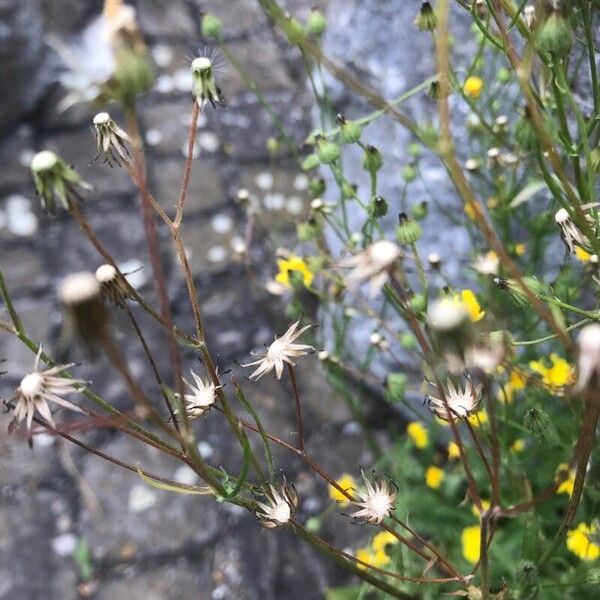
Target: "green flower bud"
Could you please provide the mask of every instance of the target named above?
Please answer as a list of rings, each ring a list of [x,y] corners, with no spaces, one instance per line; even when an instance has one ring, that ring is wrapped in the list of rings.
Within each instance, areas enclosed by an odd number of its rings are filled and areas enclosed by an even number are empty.
[[[403,170],[402,172],[402,176],[404,180],[406,183],[410,183],[416,179],[417,177],[417,173],[413,166],[411,165],[406,165]]]
[[[383,157],[379,150],[373,146],[369,145],[365,149],[362,160],[362,168],[372,174],[376,173],[382,168],[384,161]]]
[[[427,307],[427,300],[424,294],[416,294],[409,300],[409,304],[414,313],[418,315],[426,311]]]
[[[221,35],[223,26],[222,22],[219,18],[214,15],[210,13],[205,13],[202,15],[201,28],[201,32],[203,37],[208,38],[213,38],[218,39]]]
[[[306,25],[306,29],[307,33],[315,36],[320,37],[325,31],[327,27],[327,23],[325,17],[320,9],[316,7],[313,7],[307,20]]]
[[[515,127],[515,139],[518,145],[526,152],[536,152],[540,147],[540,142],[535,128],[529,114],[529,110],[526,108],[525,114],[517,123]]]
[[[323,136],[319,135],[315,137],[316,151],[320,161],[323,164],[331,164],[337,161],[340,156],[340,150],[336,143],[327,141]]]
[[[428,205],[427,201],[423,200],[415,205],[412,209],[412,214],[414,219],[419,220],[419,221],[425,219],[428,213]]]
[[[345,119],[342,115],[338,115],[338,120],[340,124],[340,132],[339,136],[341,144],[352,144],[358,142],[362,133],[362,129],[360,125],[353,121]]]
[[[306,520],[305,527],[308,531],[315,532],[319,532],[321,528],[322,522],[321,518],[317,517],[311,517]]]
[[[424,1],[415,19],[414,23],[420,31],[434,31],[437,26],[437,18],[434,10],[429,1]]]
[[[541,441],[547,441],[551,443],[557,439],[557,432],[548,414],[542,410],[539,406],[537,406],[528,410],[524,417],[523,423],[526,428],[533,435]]]
[[[540,51],[562,56],[568,54],[573,40],[573,31],[567,20],[563,15],[560,10],[553,10],[541,27],[537,36],[537,45]]]
[[[414,350],[417,346],[417,340],[415,336],[411,333],[406,332],[401,334],[399,340],[400,344],[404,349],[409,350]]]
[[[322,196],[326,189],[325,179],[318,177],[312,177],[309,181],[308,188],[312,196],[317,197]]]
[[[417,159],[421,157],[423,153],[423,149],[421,144],[419,143],[414,142],[409,144],[407,149],[408,153],[408,155],[412,158]]]
[[[389,401],[394,403],[403,401],[405,396],[408,381],[407,376],[403,373],[397,372],[399,373],[392,373],[387,376],[385,384],[385,395],[388,400]]]
[[[318,167],[321,163],[319,157],[316,153],[312,153],[305,158],[302,164],[302,170],[307,171],[312,170]]]
[[[407,245],[412,245],[421,238],[422,230],[418,222],[413,219],[408,217],[405,213],[400,213],[399,218],[399,224],[396,229],[396,237],[400,244]]]
[[[267,150],[271,156],[275,156],[278,154],[281,147],[280,143],[278,139],[272,136],[267,139],[266,146]]]
[[[386,200],[382,196],[377,196],[370,201],[368,208],[369,215],[374,218],[378,218],[382,217],[386,215],[388,211],[388,205]]]
[[[92,189],[90,185],[81,179],[75,170],[70,167],[57,155],[53,152],[47,150],[36,153],[31,162],[31,169],[37,191],[43,209],[50,214],[55,214],[56,200],[59,200],[65,210],[70,210],[74,202],[80,198],[78,189],[88,191]]]
[[[306,222],[302,222],[297,224],[297,235],[300,241],[309,241],[316,238],[319,234],[321,232],[321,228],[315,218],[310,220]]]
[[[516,304],[523,307],[527,307],[531,306],[530,301],[518,281],[511,279],[506,279],[498,277],[493,280],[500,288],[509,292]],[[546,292],[546,285],[533,276],[524,276],[523,281],[529,290],[537,297]]]
[[[506,84],[510,82],[512,78],[511,73],[507,68],[503,67],[502,67],[498,70],[497,77],[498,82],[502,84]]]

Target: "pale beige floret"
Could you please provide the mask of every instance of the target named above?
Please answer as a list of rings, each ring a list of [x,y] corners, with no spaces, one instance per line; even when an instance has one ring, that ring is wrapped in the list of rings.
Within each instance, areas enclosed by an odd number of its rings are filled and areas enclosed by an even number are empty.
[[[296,339],[310,327],[310,324],[299,329],[299,321],[297,321],[280,337],[275,339],[269,347],[266,353],[258,353],[255,355],[262,357],[257,360],[241,366],[246,367],[258,365],[255,371],[250,375],[250,379],[256,380],[275,369],[276,379],[281,379],[283,373],[284,363],[295,366],[295,363],[291,360],[315,351],[313,347],[309,345],[294,343]]]
[[[464,388],[456,387],[449,378],[446,383],[446,390],[438,390],[439,398],[431,395],[427,396],[430,407],[440,419],[447,421],[466,418],[478,409],[481,399],[480,395],[481,389],[481,385],[473,386],[471,382],[467,381]]]
[[[375,524],[379,524],[392,513],[395,508],[396,497],[397,493],[392,483],[386,479],[380,478],[372,482],[363,474],[363,478],[366,488],[366,492],[352,490],[352,495],[356,498],[353,500],[349,500],[349,503],[358,507],[360,509],[349,515],[353,518]]]

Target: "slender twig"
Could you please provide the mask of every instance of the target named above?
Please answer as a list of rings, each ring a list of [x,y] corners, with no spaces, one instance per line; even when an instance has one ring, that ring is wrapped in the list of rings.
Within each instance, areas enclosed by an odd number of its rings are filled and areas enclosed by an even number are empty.
[[[298,430],[298,448],[300,453],[304,454],[304,432],[300,396],[297,384],[294,368],[291,364],[287,363],[286,362],[292,385],[294,399],[295,405]]]

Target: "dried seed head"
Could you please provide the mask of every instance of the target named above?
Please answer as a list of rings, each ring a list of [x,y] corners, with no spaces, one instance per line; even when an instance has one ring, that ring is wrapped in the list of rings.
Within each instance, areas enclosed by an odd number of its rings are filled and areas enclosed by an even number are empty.
[[[208,102],[215,108],[217,104],[223,105],[224,101],[220,90],[214,81],[212,61],[208,58],[203,56],[193,60],[191,66],[193,81],[192,93],[198,104],[202,109]]]
[[[105,327],[107,319],[106,311],[101,298],[101,287],[93,273],[81,272],[72,274],[66,277],[59,286],[58,295],[60,301],[66,308],[74,323],[77,334],[92,352],[99,339],[105,335]]]
[[[414,22],[415,26],[421,31],[434,31],[437,26],[437,18],[434,10],[430,2],[424,0]]]
[[[298,507],[299,499],[297,492],[293,484],[288,483],[284,478],[274,485],[269,485],[266,495],[266,501],[257,503],[258,508],[256,514],[261,525],[266,528],[270,529],[287,524],[293,517]]]
[[[597,389],[600,385],[600,324],[594,323],[584,327],[579,334],[577,339],[578,351],[578,376],[577,387],[579,390],[592,389]]]
[[[70,210],[73,203],[80,198],[78,190],[90,190],[91,186],[81,179],[81,177],[56,154],[51,151],[45,150],[35,154],[31,162],[31,169],[36,189],[41,201],[42,208],[52,215],[55,211],[56,200],[60,201],[65,210]]]
[[[96,115],[93,120],[94,131],[97,142],[97,154],[94,160],[98,160],[100,156],[104,156],[104,161],[110,166],[121,166],[129,162],[130,156],[128,145],[132,140],[124,130],[120,128],[107,112],[101,112]]]
[[[126,299],[131,296],[131,290],[129,285],[122,275],[117,271],[116,267],[110,264],[103,264],[95,271],[95,277],[101,288],[101,296],[104,301],[109,301],[119,307],[124,307]]]
[[[349,515],[355,519],[374,524],[379,524],[394,511],[397,492],[397,487],[391,481],[386,479],[379,475],[373,474],[373,481],[369,480],[363,472],[362,476],[366,487],[366,492],[352,490],[352,495],[357,497],[357,500],[348,500],[348,503],[356,506],[360,509]]]

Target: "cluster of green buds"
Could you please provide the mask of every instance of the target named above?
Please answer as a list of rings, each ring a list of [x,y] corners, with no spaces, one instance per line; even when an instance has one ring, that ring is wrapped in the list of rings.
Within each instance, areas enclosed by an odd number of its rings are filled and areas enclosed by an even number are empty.
[[[322,36],[325,32],[327,27],[327,23],[325,17],[323,13],[318,7],[315,6],[311,8],[310,13],[306,22],[306,32],[310,35],[312,35],[318,38]]]
[[[130,158],[129,150],[127,144],[131,143],[131,140],[127,133],[117,125],[107,112],[101,112],[96,115],[93,120],[93,127],[97,142],[97,154],[94,160],[98,160],[100,156],[104,156],[104,161],[110,166],[121,166],[128,163]]]
[[[372,175],[376,174],[382,167],[384,162],[383,156],[377,148],[371,145],[370,145],[365,148],[362,160],[362,166],[364,170],[368,172]]]
[[[414,21],[416,27],[421,31],[428,31],[430,32],[435,30],[437,26],[437,18],[434,9],[429,1],[424,1]]]
[[[518,281],[513,279],[507,279],[500,277],[496,277],[493,282],[499,287],[509,293],[516,304],[523,307],[528,307],[532,305],[529,298]],[[535,297],[539,297],[547,292],[546,286],[535,277],[531,276],[525,276],[521,279],[528,289]]]
[[[37,193],[40,198],[43,209],[50,214],[54,214],[57,199],[66,210],[70,210],[74,202],[80,199],[79,190],[91,191],[91,185],[85,182],[74,169],[67,165],[58,155],[51,151],[45,150],[36,154],[31,161],[31,169]]]
[[[386,215],[388,211],[388,204],[386,200],[381,196],[377,196],[372,198],[368,206],[368,210],[370,218],[380,218]]]
[[[193,96],[201,109],[209,102],[214,108],[218,105],[224,105],[224,101],[221,91],[215,82],[213,72],[213,66],[212,61],[208,58],[203,56],[197,58],[192,61],[191,68],[193,81],[192,86]]]

